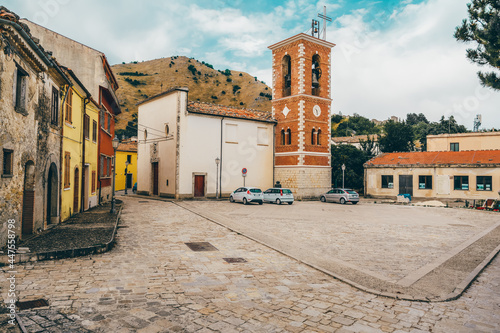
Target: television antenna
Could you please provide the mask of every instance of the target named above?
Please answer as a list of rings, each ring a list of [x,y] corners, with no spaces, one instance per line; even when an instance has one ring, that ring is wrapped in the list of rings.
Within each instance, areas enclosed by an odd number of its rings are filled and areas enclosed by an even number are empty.
[[[483,115],[480,114],[476,115],[476,116],[474,120],[474,127],[473,131],[476,132],[478,132],[482,121],[482,116]]]

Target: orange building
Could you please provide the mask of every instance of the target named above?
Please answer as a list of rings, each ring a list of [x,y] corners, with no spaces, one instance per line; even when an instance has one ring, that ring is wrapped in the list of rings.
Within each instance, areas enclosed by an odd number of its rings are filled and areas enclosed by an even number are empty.
[[[272,108],[273,116],[277,123],[275,135],[275,181],[280,181],[283,186],[292,189],[296,198],[308,198],[317,196],[331,188],[331,157],[330,153],[331,111],[331,48],[336,44],[302,33],[268,47],[272,50],[273,64],[273,95]]]

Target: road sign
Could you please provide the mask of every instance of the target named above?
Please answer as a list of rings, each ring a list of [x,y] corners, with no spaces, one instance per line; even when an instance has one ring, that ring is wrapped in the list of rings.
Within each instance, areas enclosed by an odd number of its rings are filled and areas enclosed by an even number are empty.
[[[243,168],[242,171],[243,176],[246,176],[247,172],[247,169],[245,168]]]

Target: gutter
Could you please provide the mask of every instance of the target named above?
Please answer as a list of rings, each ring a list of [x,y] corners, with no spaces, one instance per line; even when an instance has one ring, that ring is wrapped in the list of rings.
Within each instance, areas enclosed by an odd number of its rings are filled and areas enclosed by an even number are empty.
[[[220,135],[220,161],[219,180],[218,178],[219,186],[219,198],[222,198],[222,180],[223,160],[223,123],[224,117],[221,118]]]
[[[81,197],[81,205],[80,212],[86,211],[85,210],[85,192],[86,182],[88,182],[88,180],[86,180],[85,173],[85,153],[86,149],[85,126],[86,107],[90,100],[89,95],[86,96],[89,96],[84,99],[83,110],[83,123],[82,121],[84,132],[83,130],[82,145],[82,176]],[[90,132],[90,128],[88,128],[89,134]],[[90,139],[90,133],[89,135],[89,141]],[[89,125],[90,127],[90,123],[89,121]]]

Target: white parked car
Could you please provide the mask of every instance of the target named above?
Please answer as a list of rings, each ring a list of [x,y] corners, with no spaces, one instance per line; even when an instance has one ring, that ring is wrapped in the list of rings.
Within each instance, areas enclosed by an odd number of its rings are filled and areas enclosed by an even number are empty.
[[[245,205],[252,202],[258,202],[261,206],[263,202],[263,197],[262,190],[258,188],[252,187],[240,187],[233,192],[231,193],[229,198],[230,202],[243,202]]]
[[[263,198],[264,202],[266,202],[280,204],[285,202],[291,205],[293,204],[294,200],[293,194],[291,190],[286,188],[270,188],[263,193]]]
[[[321,195],[320,200],[323,202],[338,202],[342,204],[349,202],[353,204],[357,204],[359,201],[359,197],[358,193],[350,189],[348,189],[336,188],[331,190],[326,193]]]

